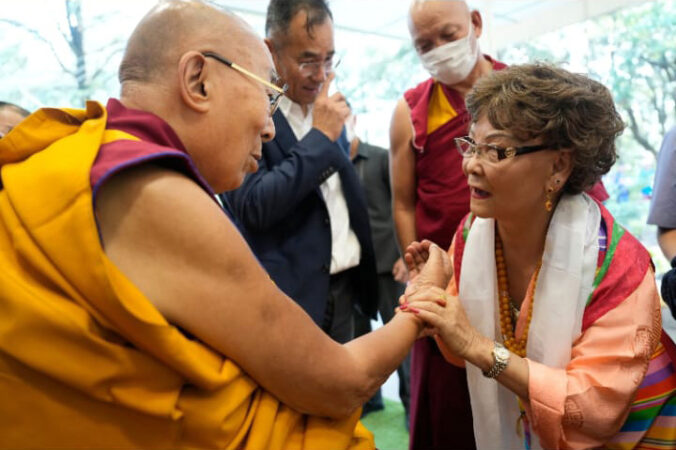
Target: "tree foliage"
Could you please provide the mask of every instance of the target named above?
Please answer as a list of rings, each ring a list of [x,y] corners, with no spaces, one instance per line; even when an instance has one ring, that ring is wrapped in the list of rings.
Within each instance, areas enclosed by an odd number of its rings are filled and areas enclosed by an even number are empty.
[[[38,43],[42,46],[58,65],[65,80],[61,77],[55,77],[54,83],[34,89],[33,96],[40,97],[41,102],[46,103],[54,101],[58,104],[66,102],[81,105],[110,80],[115,72],[110,66],[111,57],[120,53],[123,47],[123,36],[107,36],[104,45],[96,46],[96,39],[89,39],[89,32],[97,31],[104,24],[111,24],[115,18],[115,14],[104,14],[97,16],[84,16],[83,11],[83,0],[63,0],[63,15],[53,22],[60,39],[53,39],[48,30],[38,28],[16,19],[0,18],[0,29],[8,34],[10,29]],[[21,58],[21,52],[5,51],[12,54],[2,61],[15,61]],[[61,51],[65,47],[67,52]],[[13,96],[4,94],[8,98]]]
[[[676,22],[676,8],[673,1],[651,1],[640,7],[626,9],[592,20],[573,29],[562,30],[549,37],[519,44],[500,53],[500,57],[509,63],[519,63],[541,60],[570,66],[576,60],[583,62],[585,70],[593,77],[604,83],[610,89],[628,127],[628,134],[640,148],[656,156],[662,138],[676,118],[676,37],[674,26]],[[551,43],[565,42],[569,35],[582,32],[587,44],[585,48],[569,48]]]
[[[608,85],[614,94],[616,102],[623,112],[629,130],[633,138],[644,149],[656,157],[661,140],[676,116],[676,36],[674,29],[676,22],[676,9],[673,1],[653,1],[643,7],[624,10],[602,18],[594,23],[591,32],[590,47],[591,51],[589,65],[591,72]],[[602,62],[610,63],[610,70],[602,71]]]
[[[400,98],[405,90],[410,88],[415,82],[416,75],[420,78],[421,69],[417,55],[409,42],[402,42],[394,52],[386,53],[376,48],[368,48],[362,60],[368,62],[361,65],[357,71],[351,73],[349,77],[340,87],[346,94],[348,98],[353,98],[367,101],[376,99],[391,100]]]
[[[618,141],[619,160],[603,181],[611,197],[606,204],[618,221],[643,241],[656,257],[660,254],[654,235],[654,227],[646,225],[656,161],[655,158],[664,134],[676,120],[676,36],[673,31],[676,20],[676,9],[673,0],[658,0],[633,8],[625,9],[583,24],[579,24],[532,41],[515,46],[502,52],[499,57],[510,64],[538,60],[548,61],[589,73],[594,78],[604,83],[610,90],[627,126],[625,133]],[[658,257],[654,259],[662,271],[665,263]],[[576,46],[559,44],[567,41],[578,42]]]

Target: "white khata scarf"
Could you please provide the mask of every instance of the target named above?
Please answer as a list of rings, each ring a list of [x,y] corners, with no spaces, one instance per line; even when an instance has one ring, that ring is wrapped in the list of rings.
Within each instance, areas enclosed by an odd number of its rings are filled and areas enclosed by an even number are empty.
[[[591,293],[599,249],[598,238],[601,215],[598,205],[586,194],[572,196],[564,195],[557,206],[547,232],[542,264],[534,296],[533,312],[527,345],[527,358],[554,368],[565,368],[570,359],[572,344],[580,334],[583,314],[588,297]],[[494,248],[495,220],[477,218],[471,226],[463,254],[459,296],[471,323],[482,334],[499,342],[503,342],[499,322],[498,293]],[[494,380],[484,377],[480,369],[468,363],[467,373],[474,423],[475,438],[479,449],[524,448],[523,438],[517,435],[516,428],[519,412],[516,395]],[[532,448],[541,449],[538,437],[532,432]]]

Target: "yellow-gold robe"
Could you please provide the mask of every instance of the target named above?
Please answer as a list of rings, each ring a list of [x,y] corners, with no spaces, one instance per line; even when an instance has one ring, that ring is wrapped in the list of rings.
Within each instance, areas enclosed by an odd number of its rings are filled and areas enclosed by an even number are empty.
[[[0,172],[3,186],[0,195],[0,447],[215,448],[305,448],[309,449],[374,448],[373,437],[358,421],[359,411],[342,421],[305,416],[279,402],[238,367],[236,363],[183,333],[165,320],[148,299],[112,264],[102,249],[93,210],[90,171],[101,145],[121,139],[140,140],[124,132],[106,129],[107,111],[100,104],[89,102],[86,110],[43,109],[35,113],[0,141]]]

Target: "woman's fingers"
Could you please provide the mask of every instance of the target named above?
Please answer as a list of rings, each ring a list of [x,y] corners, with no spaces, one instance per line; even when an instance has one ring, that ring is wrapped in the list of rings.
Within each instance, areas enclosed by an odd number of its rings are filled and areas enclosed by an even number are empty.
[[[430,303],[421,303],[423,304],[412,305],[412,304],[405,308],[404,306],[401,307],[402,311],[414,314],[426,324],[438,331],[444,325],[444,318],[440,315],[440,311],[433,308],[434,307],[439,308],[438,305]]]
[[[448,299],[448,294],[443,289],[433,286],[426,285],[419,287],[415,284],[410,284],[405,292],[406,299],[409,303],[417,301],[428,301],[437,302],[441,300],[445,303]]]

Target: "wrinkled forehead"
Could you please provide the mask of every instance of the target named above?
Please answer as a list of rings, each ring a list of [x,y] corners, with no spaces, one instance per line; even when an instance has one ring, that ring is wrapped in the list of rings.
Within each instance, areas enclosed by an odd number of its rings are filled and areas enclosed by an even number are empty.
[[[192,47],[216,52],[222,56],[268,80],[274,69],[273,59],[268,48],[261,37],[243,20],[235,16],[225,18],[224,26],[212,29],[199,35],[199,42],[191,46]]]

